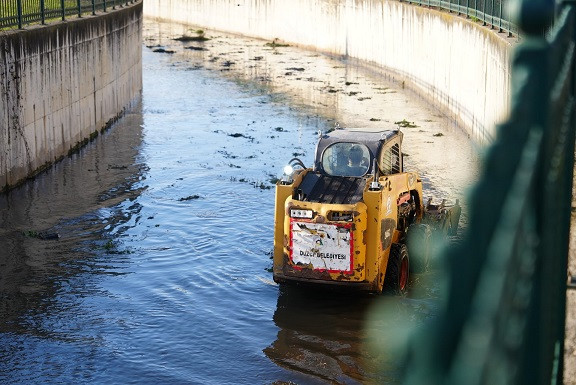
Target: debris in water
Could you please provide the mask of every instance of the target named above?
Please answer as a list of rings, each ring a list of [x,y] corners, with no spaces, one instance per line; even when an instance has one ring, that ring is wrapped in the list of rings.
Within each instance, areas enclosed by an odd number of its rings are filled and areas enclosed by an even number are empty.
[[[28,237],[35,238],[43,240],[56,240],[60,238],[60,236],[58,233],[44,232],[39,232],[31,230],[27,230],[29,231],[24,231],[23,234]]]
[[[203,47],[193,46],[189,46],[184,48],[187,49],[197,51],[208,51],[208,49]]]
[[[193,41],[198,42],[203,42],[211,39],[205,37],[205,32],[202,30],[197,30],[193,32],[197,33],[196,34],[196,36],[183,35],[180,37],[174,38],[173,40],[185,42]]]
[[[420,127],[413,122],[410,122],[405,119],[404,119],[401,121],[393,122],[398,125],[402,128],[411,128]]]
[[[157,48],[152,51],[156,53],[162,53],[173,54],[176,52],[173,50],[168,50],[164,48]]]
[[[273,48],[284,47],[289,47],[289,44],[279,43],[278,42],[278,38],[274,38],[272,42],[269,42],[265,44],[265,46]]]
[[[228,134],[228,136],[235,138],[245,138],[250,140],[253,141],[254,139],[253,137],[245,135],[241,133],[234,133],[232,134]]]
[[[180,200],[178,201],[186,201],[199,199],[201,197],[198,195],[190,195],[190,196],[178,199]]]

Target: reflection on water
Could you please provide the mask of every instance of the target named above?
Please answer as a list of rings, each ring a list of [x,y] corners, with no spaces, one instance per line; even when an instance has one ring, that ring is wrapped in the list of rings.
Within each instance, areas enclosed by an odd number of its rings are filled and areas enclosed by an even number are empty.
[[[0,287],[3,321],[0,325],[0,330],[22,327],[17,321],[22,317],[26,318],[29,311],[50,311],[50,301],[63,283],[62,278],[69,282],[84,271],[98,272],[98,261],[92,261],[89,265],[77,260],[77,256],[90,254],[97,259],[98,244],[104,245],[108,242],[105,228],[108,223],[119,223],[132,214],[130,209],[125,213],[119,208],[104,214],[99,211],[140,193],[139,181],[146,167],[138,159],[141,142],[142,115],[140,106],[136,105],[123,119],[123,130],[111,130],[103,133],[102,138],[33,180],[5,195],[0,195],[0,229]]]
[[[170,40],[157,24],[148,24],[145,44],[153,46],[156,39],[173,43],[173,55],[144,49],[144,88],[142,98],[119,122],[76,155],[66,159],[37,178],[0,197],[0,383],[23,384],[65,383],[122,384],[247,384],[398,383],[398,356],[386,347],[394,346],[391,335],[373,332],[392,329],[406,318],[417,325],[435,315],[439,288],[433,272],[416,276],[408,298],[383,298],[280,288],[271,281],[274,198],[273,182],[285,162],[296,154],[311,165],[317,130],[329,128],[337,121],[347,124],[346,116],[364,116],[349,105],[343,92],[329,92],[324,84],[342,82],[342,70],[362,85],[378,80],[338,61],[292,49],[283,53],[255,53],[263,43],[223,36],[219,46],[203,51],[186,50],[182,43]],[[432,148],[426,142],[411,149],[410,164],[425,170],[429,153]],[[296,80],[296,76],[284,74],[288,68],[322,69],[312,76],[319,81]],[[249,51],[248,57],[223,67],[213,57]],[[393,318],[380,317],[366,329],[365,321],[375,304]],[[451,143],[467,144],[447,126],[433,127],[444,132]],[[457,177],[441,179],[438,190],[456,188]],[[469,158],[453,166],[454,174],[466,174]],[[259,64],[248,71],[222,70],[229,67],[248,68],[253,61]],[[386,348],[382,350],[369,350],[370,340]],[[431,132],[424,130],[407,135],[413,139]],[[421,112],[431,123],[439,117]],[[437,180],[432,169],[429,180]]]
[[[374,301],[374,297],[327,291],[315,291],[289,287],[281,287],[273,320],[279,330],[276,340],[263,351],[273,361],[279,365],[298,372],[307,373],[317,378],[330,382],[353,383],[362,383],[367,376],[364,367],[364,360],[370,359],[363,354],[364,346],[363,329],[365,317],[370,304]]]

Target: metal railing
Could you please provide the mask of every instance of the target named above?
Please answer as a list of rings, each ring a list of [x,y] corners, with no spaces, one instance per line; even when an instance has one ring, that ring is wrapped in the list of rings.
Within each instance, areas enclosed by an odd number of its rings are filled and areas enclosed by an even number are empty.
[[[48,21],[53,20],[65,20],[69,17],[81,17],[88,14],[95,15],[98,11],[106,12],[135,2],[138,0],[0,0],[0,29],[11,29],[15,28],[22,29],[24,26],[34,24],[44,24]]]
[[[511,21],[510,12],[508,6],[509,0],[413,0],[399,0],[406,2],[423,6],[445,10],[449,12],[464,16],[469,19],[480,22],[485,26],[498,30],[498,32],[507,32],[509,36],[518,35],[518,27]]]
[[[520,5],[518,24],[524,40],[516,49],[512,65],[512,105],[509,120],[498,127],[497,136],[486,156],[481,177],[473,190],[469,201],[470,222],[462,243],[447,249],[444,258],[448,270],[448,296],[435,324],[413,336],[409,344],[405,384],[458,385],[484,384],[499,385],[562,384],[565,328],[567,268],[573,177],[576,122],[576,3],[569,0],[558,4],[557,18],[549,29],[555,10],[553,1],[524,0]]]

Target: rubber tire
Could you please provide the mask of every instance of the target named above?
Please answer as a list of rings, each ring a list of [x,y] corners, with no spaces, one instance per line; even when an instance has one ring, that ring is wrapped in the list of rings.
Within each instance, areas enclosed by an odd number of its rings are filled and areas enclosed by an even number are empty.
[[[407,236],[407,244],[410,255],[410,264],[411,272],[420,273],[424,272],[429,267],[431,251],[431,246],[432,231],[429,225],[423,224],[415,224],[408,229]]]
[[[409,257],[406,245],[395,243],[391,245],[391,246],[389,259],[384,280],[383,290],[388,293],[391,293],[399,295],[403,295],[407,292],[409,277]]]

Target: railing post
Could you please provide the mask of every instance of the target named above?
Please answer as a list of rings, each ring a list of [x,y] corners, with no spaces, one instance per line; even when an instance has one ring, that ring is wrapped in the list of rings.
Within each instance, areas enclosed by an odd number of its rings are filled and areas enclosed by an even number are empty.
[[[80,18],[82,17],[81,0],[77,0],[78,17]]]
[[[92,15],[95,15],[96,13],[96,9],[95,4],[96,0],[92,0],[91,2],[92,8]]]
[[[41,20],[41,24],[44,25],[45,23],[45,0],[41,0],[40,3]]]
[[[61,12],[62,17],[62,21],[65,21],[65,0],[60,0]]]
[[[22,29],[22,0],[17,0],[17,11],[18,25],[18,29]]]
[[[502,9],[503,9],[502,0],[500,0],[499,19],[499,31],[500,33],[503,32],[502,25],[503,14]]]
[[[494,29],[494,18],[495,14],[494,5],[495,0],[492,0],[491,5],[491,29]]]

